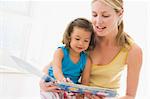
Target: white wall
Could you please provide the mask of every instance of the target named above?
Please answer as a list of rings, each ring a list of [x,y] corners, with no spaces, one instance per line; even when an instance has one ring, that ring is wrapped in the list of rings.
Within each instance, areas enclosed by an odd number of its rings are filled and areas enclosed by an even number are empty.
[[[139,83],[139,86],[137,94],[137,99],[149,99],[150,97],[148,90],[150,87],[149,82],[150,84],[150,80],[148,76],[150,74],[149,72],[150,68],[149,66],[150,62],[149,61],[150,55],[149,51],[150,47],[150,41],[148,37],[150,36],[149,31],[150,33],[149,27],[148,29],[149,25],[150,21],[149,22],[150,12],[149,14],[150,3],[145,0],[146,1],[137,0],[139,1],[127,1],[125,4],[125,18],[124,16],[125,22],[125,29],[134,39],[141,48],[142,48],[143,52],[143,63],[142,67],[141,72]]]
[[[33,13],[32,14],[33,22],[33,26],[31,30],[30,41],[31,41],[28,47],[28,54],[27,58],[39,63],[40,64],[43,66],[49,62],[52,58],[54,50],[56,49],[61,42],[63,33],[68,23],[75,18],[80,17],[89,17],[90,15],[90,7],[89,7],[87,2],[83,1],[66,1],[55,1],[47,2],[49,1],[44,2],[40,2],[40,1],[38,2],[32,2],[32,9]]]
[[[7,1],[0,1],[0,48],[13,54],[21,57],[24,59],[36,64],[38,68],[42,69],[52,58],[53,53],[57,46],[61,44],[62,35],[68,23],[73,19],[79,17],[85,17],[89,19],[91,15],[90,12],[90,0],[74,0],[72,1],[68,0],[58,1],[60,0],[53,1],[55,0],[36,1],[32,1],[27,1],[21,2],[17,1],[13,2]],[[125,29],[135,40],[142,48],[144,57],[143,58],[143,66],[141,72],[141,74],[137,96],[137,99],[150,99],[150,95],[149,95],[148,91],[150,80],[147,76],[150,75],[149,69],[150,71],[149,64],[150,64],[148,60],[150,58],[150,54],[148,50],[150,50],[150,41],[148,37],[150,36],[148,27],[150,24],[149,16],[150,18],[150,13],[149,8],[150,10],[149,2],[145,0],[129,0],[125,2],[125,14],[124,18],[125,22]],[[12,74],[12,75],[0,73],[1,86],[0,87],[0,96],[5,92],[8,94],[3,94],[3,96],[10,96],[10,99],[14,98],[15,99],[21,99],[20,95],[17,96],[18,90],[14,89],[13,95],[7,88],[1,87],[5,84],[6,85],[13,85],[7,82],[21,82],[27,81],[27,84],[23,82],[22,94],[21,92],[22,98],[26,96],[33,97],[39,97],[38,92],[39,88],[37,82],[38,84],[38,79],[33,77],[33,80],[26,74],[21,76]],[[36,93],[32,95],[29,93],[27,88],[25,88],[26,85],[31,86],[36,86],[37,88],[29,89]],[[17,83],[13,83],[14,86],[11,88],[17,87]],[[7,62],[4,66],[11,67]],[[4,77],[9,78],[4,80]],[[14,79],[9,79],[14,76]],[[33,83],[28,83],[30,82],[35,82]],[[122,81],[125,82],[125,80]],[[122,84],[125,85],[125,83]]]

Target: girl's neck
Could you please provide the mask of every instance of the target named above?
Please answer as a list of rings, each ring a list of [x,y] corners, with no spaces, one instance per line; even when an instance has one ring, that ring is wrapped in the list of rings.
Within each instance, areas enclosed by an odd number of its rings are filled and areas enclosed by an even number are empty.
[[[76,57],[80,57],[80,53],[75,52],[72,48],[69,48],[69,52],[71,56]]]

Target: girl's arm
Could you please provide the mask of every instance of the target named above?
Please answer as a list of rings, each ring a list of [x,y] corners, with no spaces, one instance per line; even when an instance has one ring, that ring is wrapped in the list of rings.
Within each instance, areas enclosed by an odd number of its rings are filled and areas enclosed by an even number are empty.
[[[82,84],[87,85],[88,85],[89,81],[90,74],[91,70],[91,62],[90,58],[87,58],[87,60],[84,70],[82,74],[81,81]]]
[[[81,83],[84,85],[88,85],[89,84],[89,80],[91,69],[91,61],[89,57],[88,56],[87,61],[85,67],[83,71],[81,79]],[[76,94],[76,98],[79,99],[84,99],[84,95],[80,94]]]
[[[56,79],[60,81],[63,81],[65,78],[62,71],[62,60],[64,56],[63,52],[61,48],[58,48],[54,54],[53,59],[52,65],[53,67],[53,72]]]
[[[118,99],[133,99],[135,98],[138,85],[139,76],[142,63],[142,52],[141,48],[139,48],[135,43],[130,50],[128,55],[127,60],[126,62],[128,66],[127,71],[127,85],[126,92],[126,96],[121,97]]]
[[[50,66],[53,66],[54,76],[55,76],[57,80],[61,80],[62,79],[58,77],[62,77],[63,80],[63,76],[64,77],[62,73],[61,64],[63,57],[63,53],[61,49],[59,47],[59,50],[58,48],[54,54],[54,56],[53,61],[48,64],[43,70],[44,73],[47,74],[48,74],[48,68],[49,70]],[[43,80],[40,81],[40,86],[41,90],[45,91],[56,92],[62,92],[62,90],[58,90],[58,87],[53,85],[53,84],[48,83],[50,82],[46,82]]]

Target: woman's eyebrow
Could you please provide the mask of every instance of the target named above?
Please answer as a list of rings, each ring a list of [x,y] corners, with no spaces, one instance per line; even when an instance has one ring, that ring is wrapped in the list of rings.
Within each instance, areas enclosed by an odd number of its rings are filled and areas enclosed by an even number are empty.
[[[104,14],[108,14],[108,11],[103,11],[100,13]],[[96,14],[97,12],[96,11],[92,11],[92,14]]]

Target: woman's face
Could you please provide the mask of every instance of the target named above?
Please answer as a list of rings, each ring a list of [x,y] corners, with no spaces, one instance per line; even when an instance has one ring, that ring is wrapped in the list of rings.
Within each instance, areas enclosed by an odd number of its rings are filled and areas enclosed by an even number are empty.
[[[93,26],[97,36],[101,36],[112,35],[117,35],[118,30],[118,26],[119,14],[117,14],[113,8],[107,5],[103,2],[99,0],[98,0],[92,3],[92,20]]]

